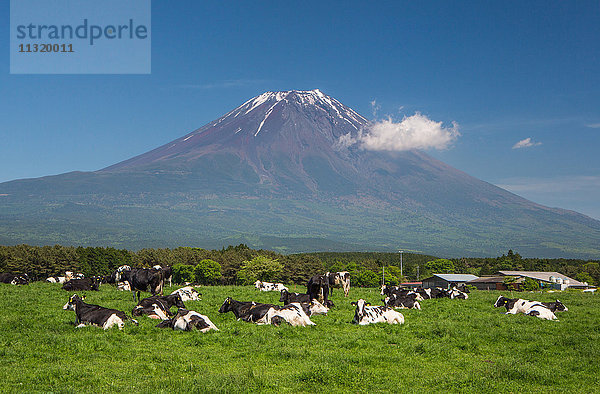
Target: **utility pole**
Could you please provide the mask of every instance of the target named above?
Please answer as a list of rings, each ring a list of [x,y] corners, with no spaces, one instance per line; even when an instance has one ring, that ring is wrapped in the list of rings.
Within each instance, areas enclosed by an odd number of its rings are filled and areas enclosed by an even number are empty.
[[[419,268],[420,268],[418,264],[417,266],[417,281],[419,281]]]
[[[401,276],[403,276],[403,262],[402,258],[403,254],[403,250],[399,250],[399,251],[401,258],[400,264]]]

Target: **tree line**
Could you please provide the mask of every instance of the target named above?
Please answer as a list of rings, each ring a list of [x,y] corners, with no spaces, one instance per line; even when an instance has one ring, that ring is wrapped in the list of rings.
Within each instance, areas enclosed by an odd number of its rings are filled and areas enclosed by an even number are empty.
[[[350,271],[353,286],[366,287],[375,287],[380,284],[385,270],[385,284],[394,285],[408,281],[421,280],[435,273],[469,273],[479,276],[492,275],[501,270],[556,271],[579,280],[594,284],[600,283],[600,260],[524,258],[510,249],[507,254],[493,258],[459,258],[447,259],[412,253],[388,253],[362,252],[328,252],[285,255],[267,250],[256,250],[241,244],[216,250],[189,247],[146,249],[135,251],[107,247],[37,246],[26,245],[0,246],[0,272],[27,273],[32,279],[43,280],[50,276],[63,276],[65,271],[81,272],[87,276],[108,275],[121,265],[128,265],[137,268],[167,265],[174,267],[174,281],[207,284],[252,284],[255,280],[274,281],[304,285],[313,275],[327,272]]]

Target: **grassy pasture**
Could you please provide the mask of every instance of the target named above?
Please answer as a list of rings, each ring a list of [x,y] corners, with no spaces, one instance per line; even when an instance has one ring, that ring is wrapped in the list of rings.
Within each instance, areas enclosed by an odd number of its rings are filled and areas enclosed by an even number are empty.
[[[376,391],[413,392],[449,391],[458,392],[600,392],[598,365],[600,350],[600,296],[567,291],[558,295],[570,311],[558,314],[560,321],[552,322],[521,315],[504,315],[504,309],[491,308],[500,292],[473,292],[468,300],[425,300],[421,311],[404,310],[406,323],[401,326],[383,324],[361,327],[350,324],[354,311],[349,301],[362,298],[379,305],[381,297],[377,289],[352,289],[348,299],[337,289],[332,299],[337,305],[328,315],[311,318],[318,326],[303,328],[262,326],[236,321],[232,314],[220,314],[216,312],[227,295],[239,300],[278,303],[278,293],[258,293],[253,287],[204,287],[202,300],[186,303],[189,309],[208,315],[221,331],[206,334],[157,329],[155,320],[140,318],[140,325],[105,331],[97,327],[74,328],[75,313],[61,310],[71,293],[60,290],[60,285],[37,282],[23,287],[0,285],[0,391],[91,392],[129,391],[140,392],[228,392],[251,391],[291,392],[372,392]],[[134,304],[130,293],[119,292],[109,285],[103,285],[100,292],[87,292],[87,302],[130,312]],[[552,301],[557,294],[524,293],[523,298]]]

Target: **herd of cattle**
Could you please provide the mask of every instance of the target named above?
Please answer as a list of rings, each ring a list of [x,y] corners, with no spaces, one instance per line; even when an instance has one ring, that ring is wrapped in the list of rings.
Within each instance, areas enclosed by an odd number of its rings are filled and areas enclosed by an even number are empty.
[[[62,309],[75,311],[77,327],[93,325],[106,329],[116,326],[121,330],[127,322],[139,324],[133,317],[145,316],[162,321],[156,327],[187,331],[196,329],[205,332],[218,329],[207,316],[188,309],[183,302],[199,300],[201,295],[191,286],[185,286],[166,296],[162,295],[165,282],[171,283],[172,272],[170,267],[134,268],[122,265],[109,276],[86,278],[81,274],[66,272],[64,277],[51,277],[46,280],[52,283],[63,283],[62,289],[70,291],[98,291],[101,283],[111,283],[121,290],[131,291],[138,302],[132,311],[132,318],[122,311],[85,303],[85,296],[72,295]],[[228,296],[219,309],[219,313],[232,312],[236,319],[261,325],[266,324],[279,325],[285,323],[295,326],[315,325],[310,316],[321,314],[326,315],[334,305],[329,296],[335,288],[342,288],[348,298],[350,287],[350,274],[346,272],[328,272],[323,275],[315,275],[307,282],[307,293],[292,293],[284,284],[256,281],[254,286],[261,291],[273,291],[281,293],[279,300],[284,306],[247,301],[238,301]],[[467,299],[469,290],[465,288],[408,288],[382,285],[381,291],[383,306],[374,306],[362,299],[350,303],[356,307],[353,323],[361,325],[376,323],[404,324],[404,317],[397,309],[421,309],[421,304],[424,300],[438,298]],[[493,307],[506,307],[506,314],[522,313],[543,319],[556,320],[554,312],[568,310],[559,300],[549,303],[508,298],[500,296]],[[27,275],[0,274],[0,282],[16,285],[29,283]],[[141,291],[149,291],[153,296],[141,299]],[[178,308],[176,314],[171,311],[172,307]]]

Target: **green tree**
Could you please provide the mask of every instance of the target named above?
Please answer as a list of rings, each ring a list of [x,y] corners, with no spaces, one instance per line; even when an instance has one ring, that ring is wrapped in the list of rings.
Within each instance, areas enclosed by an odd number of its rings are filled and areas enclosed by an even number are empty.
[[[263,256],[256,256],[251,260],[242,262],[241,269],[237,272],[238,284],[253,284],[256,280],[265,281],[275,281],[283,268],[283,266],[278,260]]]
[[[454,273],[455,267],[454,269],[454,264],[451,260],[445,259],[437,259],[432,261],[428,261],[425,265],[425,269],[432,274],[449,273]]]
[[[575,278],[577,280],[581,282],[587,282],[588,284],[593,286],[596,283],[594,279],[588,272],[582,272],[578,274],[577,274]]]
[[[539,284],[536,280],[529,278],[525,278],[525,279],[521,284],[520,286],[521,290],[526,291],[535,291],[540,289],[540,285]]]
[[[358,287],[379,287],[380,277],[376,273],[370,270],[365,269],[365,270],[360,271],[353,276],[353,284]]]
[[[209,285],[216,284],[221,277],[221,268],[220,264],[212,260],[208,259],[204,259],[197,264],[194,269],[195,282],[201,284],[205,285]]]
[[[195,282],[195,275],[194,271],[195,267],[193,265],[183,264],[177,264],[172,267],[173,273],[173,281],[176,283]]]

